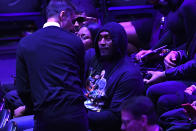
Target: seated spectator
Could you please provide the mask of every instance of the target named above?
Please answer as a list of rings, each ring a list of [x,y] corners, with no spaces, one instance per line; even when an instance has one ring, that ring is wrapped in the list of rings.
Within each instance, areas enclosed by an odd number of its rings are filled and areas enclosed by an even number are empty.
[[[127,37],[123,27],[119,24],[113,22],[107,24],[103,26],[99,32],[95,41],[95,50],[90,50],[86,52],[87,60],[86,66],[88,67],[87,73],[87,83],[85,93],[87,100],[85,101],[85,105],[88,110],[88,116],[90,129],[93,131],[106,131],[110,130],[112,131],[116,131],[120,130],[120,105],[122,102],[130,97],[135,96],[142,95],[144,92],[142,77],[139,71],[139,68],[132,63],[131,64],[129,58],[126,54],[127,44]],[[90,58],[88,54],[93,52],[96,54]]]
[[[1,93],[0,101],[0,103],[2,99],[4,99],[5,107],[5,108],[10,110],[11,114],[11,116],[12,118],[14,114],[14,110],[19,107],[24,105],[17,93],[15,85],[15,79],[16,79],[15,75],[10,76],[14,79],[14,83],[6,84],[4,84],[0,85],[0,95]],[[26,115],[26,112],[25,113]]]
[[[191,103],[196,100],[196,86],[194,85],[192,85],[188,87],[183,91],[181,90],[175,92],[177,93],[166,94],[159,97],[157,104],[157,110],[159,114],[160,115],[167,111],[172,110],[176,108],[180,108],[181,106],[181,104],[186,103]]]
[[[190,39],[190,43],[189,45],[188,43],[187,50],[182,51],[173,51],[168,54],[165,59],[167,70],[163,71],[164,72],[156,71],[149,71],[148,73],[152,74],[152,76],[148,81],[146,78],[145,82],[148,84],[156,84],[151,86],[150,86],[147,91],[147,96],[148,96],[158,105],[162,103],[163,101],[166,105],[165,101],[172,102],[172,97],[170,101],[169,101],[167,97],[162,95],[176,94],[177,91],[184,92],[185,89],[191,85],[196,83],[196,79],[195,75],[196,71],[196,60],[195,56],[196,50],[196,33],[192,39]],[[188,54],[185,52],[189,52]],[[183,64],[178,64],[181,63]],[[165,97],[164,99],[162,98]]]
[[[194,1],[190,0],[186,0],[181,3],[175,12],[171,12],[169,15],[171,18],[170,22],[173,23],[170,27],[171,29],[169,30],[173,31],[173,35],[176,34],[174,39],[178,45],[180,43],[185,43],[186,47],[181,50],[176,50],[172,51],[166,56],[164,60],[165,66],[166,71],[149,71],[148,73],[152,75],[152,76],[149,80],[145,79],[146,84],[153,85],[147,90],[147,96],[149,96],[158,107],[162,107],[158,105],[160,105],[167,102],[168,101],[167,105],[171,105],[169,104],[173,99],[168,97],[170,97],[171,96],[166,96],[164,95],[172,94],[176,94],[177,91],[184,92],[185,89],[191,85],[194,84],[196,80],[194,75],[196,72],[196,60],[195,56],[196,50],[196,33],[195,35],[196,27],[195,25],[196,21],[196,5]],[[160,116],[163,112],[159,108],[158,110]],[[185,33],[181,34],[184,30]],[[177,23],[174,25],[175,22],[179,22]]]
[[[87,50],[94,47],[94,41],[97,34],[101,26],[99,24],[95,23],[92,23],[85,25],[82,27],[80,29],[77,34],[81,39],[84,45],[85,49],[86,50]]]
[[[5,94],[7,95],[4,96],[6,107],[6,108],[10,110],[11,111],[11,115],[14,116],[14,110],[18,108],[19,107],[24,105],[22,101],[18,95],[17,91],[16,90],[15,88],[14,90],[12,90]],[[24,114],[26,114],[25,112]]]
[[[192,104],[188,103],[184,104],[182,104],[181,108],[171,110],[167,112],[166,112],[160,116],[159,120],[159,124],[166,130],[171,131],[190,131],[196,129],[196,101],[193,101]]]
[[[153,49],[160,47],[164,45],[168,45],[167,49],[168,48],[172,50],[176,49],[174,50],[184,49],[185,46],[189,39],[191,38],[195,31],[195,18],[196,16],[195,5],[194,1],[190,0],[184,0],[186,1],[180,0],[165,0],[162,2],[159,0],[149,0],[153,5],[154,3],[155,8],[159,9],[162,12],[166,14],[168,14],[167,17],[168,21],[167,19],[168,32],[163,35],[159,41],[159,42],[153,44],[153,46],[151,46],[150,50],[143,50],[136,54],[136,58],[137,60],[141,60],[142,56],[150,52],[152,52]],[[189,17],[192,16],[191,18]]]
[[[156,112],[154,106],[154,105],[148,97],[142,96],[138,96],[140,97],[135,97],[128,100],[123,103],[121,108],[121,117],[122,121],[121,130],[124,131],[160,131],[161,129],[157,124],[157,119]]]

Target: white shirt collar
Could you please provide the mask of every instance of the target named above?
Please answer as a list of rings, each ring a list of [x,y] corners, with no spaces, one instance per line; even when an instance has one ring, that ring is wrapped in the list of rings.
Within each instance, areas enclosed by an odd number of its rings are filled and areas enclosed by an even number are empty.
[[[46,22],[43,26],[43,28],[50,26],[55,26],[60,27],[60,24],[56,22]]]

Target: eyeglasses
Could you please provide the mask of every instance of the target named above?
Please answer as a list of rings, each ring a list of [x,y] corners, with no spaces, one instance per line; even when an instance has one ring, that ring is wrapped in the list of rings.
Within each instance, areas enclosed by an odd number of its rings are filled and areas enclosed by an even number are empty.
[[[87,18],[81,16],[74,18],[72,21],[72,22],[74,25],[77,20],[78,23],[82,23],[87,20],[85,19]]]
[[[82,16],[79,16],[75,17],[72,21],[72,22],[74,25],[76,21],[80,24],[81,24],[87,21],[92,22],[97,22],[97,19],[93,17]]]

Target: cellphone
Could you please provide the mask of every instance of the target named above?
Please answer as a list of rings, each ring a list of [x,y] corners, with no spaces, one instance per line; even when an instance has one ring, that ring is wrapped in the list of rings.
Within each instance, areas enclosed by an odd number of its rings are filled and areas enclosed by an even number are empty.
[[[155,55],[158,55],[161,51],[167,47],[167,45],[165,45],[161,47],[156,49],[152,50],[152,52],[146,54],[141,57],[141,61],[144,62],[149,61],[147,60]]]

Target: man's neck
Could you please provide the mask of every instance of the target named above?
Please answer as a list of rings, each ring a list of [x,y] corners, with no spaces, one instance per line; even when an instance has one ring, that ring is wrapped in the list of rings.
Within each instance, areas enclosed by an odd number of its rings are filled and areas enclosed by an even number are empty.
[[[54,18],[49,18],[45,24],[44,23],[43,28],[50,26],[55,26],[60,27],[60,25],[58,21]]]
[[[59,23],[59,22],[56,18],[50,17],[52,18],[48,18],[47,21],[48,22],[54,22]]]

